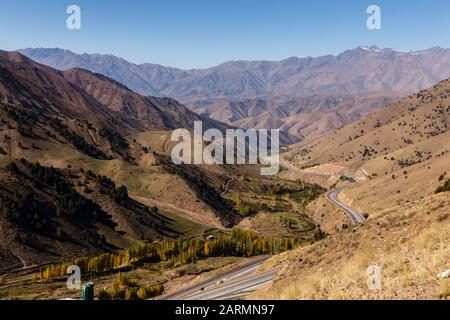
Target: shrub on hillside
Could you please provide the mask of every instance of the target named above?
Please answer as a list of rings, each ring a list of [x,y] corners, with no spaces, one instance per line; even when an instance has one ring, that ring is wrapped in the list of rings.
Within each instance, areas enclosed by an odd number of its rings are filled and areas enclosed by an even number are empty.
[[[104,289],[101,289],[97,294],[97,299],[100,300],[111,300],[112,298],[108,291]]]
[[[444,185],[437,188],[435,192],[435,193],[439,193],[446,192],[450,191],[450,179],[448,179],[444,184]]]

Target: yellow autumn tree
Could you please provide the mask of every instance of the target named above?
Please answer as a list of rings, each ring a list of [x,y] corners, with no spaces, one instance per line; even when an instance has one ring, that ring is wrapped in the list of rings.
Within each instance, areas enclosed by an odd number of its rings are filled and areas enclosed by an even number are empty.
[[[207,258],[210,254],[210,249],[209,242],[206,242],[204,248],[204,254]]]

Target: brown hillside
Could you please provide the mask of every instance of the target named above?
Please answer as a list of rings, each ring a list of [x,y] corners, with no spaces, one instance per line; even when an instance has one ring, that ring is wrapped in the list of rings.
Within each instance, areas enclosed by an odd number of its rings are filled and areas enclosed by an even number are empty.
[[[111,79],[99,74],[95,74],[89,71],[81,69],[71,69],[64,72],[64,78],[81,88],[110,109],[130,117],[134,119],[141,120],[147,129],[156,130],[184,128],[193,128],[193,121],[202,121],[202,118],[173,99],[152,97],[144,97],[132,91],[123,85]]]
[[[24,158],[33,162],[38,160],[43,164],[60,168],[65,168],[69,165],[76,169],[85,168],[109,176],[132,190],[131,195],[142,198],[147,198],[146,203],[163,208],[180,216],[194,217],[196,222],[217,227],[237,222],[234,214],[227,206],[225,200],[220,197],[220,187],[228,179],[221,168],[215,168],[219,173],[211,172],[194,167],[187,167],[182,170],[173,169],[167,156],[162,154],[169,151],[166,147],[171,128],[182,126],[190,127],[200,117],[171,99],[145,98],[134,93],[112,80],[80,70],[74,70],[72,76],[79,81],[76,85],[64,78],[63,73],[38,64],[16,53],[3,52],[0,61],[3,71],[0,76],[0,106],[0,151],[12,159]],[[152,133],[144,130],[148,127],[154,128],[154,123],[149,123],[147,116],[153,116],[157,124],[165,130],[164,141],[154,141],[145,139],[138,141],[133,137],[140,134]],[[131,101],[136,114],[127,114],[119,107],[123,101]],[[110,105],[106,106],[79,86],[82,80],[96,84],[87,86],[97,98]],[[208,121],[206,125],[215,125],[215,121]],[[178,118],[171,114],[180,113]]]
[[[282,267],[274,283],[267,288],[258,291],[252,298],[279,299],[444,299],[450,296],[450,284],[448,279],[441,279],[436,275],[448,269],[450,254],[448,245],[450,228],[450,194],[444,186],[448,185],[450,166],[449,122],[450,118],[450,81],[446,80],[437,85],[372,114],[362,120],[323,137],[302,143],[285,156],[289,166],[296,168],[318,164],[310,168],[298,171],[303,175],[307,171],[331,177],[345,172],[342,168],[348,167],[348,176],[357,176],[351,170],[369,174],[371,179],[359,179],[359,184],[338,184],[345,187],[340,197],[341,201],[365,214],[368,219],[361,225],[349,227],[348,221],[336,217],[336,211],[322,198],[308,208],[312,217],[327,222],[326,229],[331,235],[321,242],[273,258],[265,267],[275,266]],[[373,264],[379,265],[382,273],[382,290],[368,290],[366,269]],[[327,172],[323,169],[335,167],[334,171]]]
[[[286,159],[292,163],[300,166],[309,164],[335,162],[353,168],[366,168],[369,174],[382,174],[436,157],[443,153],[450,152],[450,146],[448,136],[450,120],[450,80],[445,80],[432,88],[411,96],[372,114],[360,121],[347,126],[323,137],[303,142],[293,148],[293,151],[286,155]]]
[[[295,97],[263,97],[250,99],[234,99],[230,98],[195,100],[186,104],[198,114],[206,114],[210,117],[237,127],[250,128],[278,128],[283,132],[289,134],[293,142],[302,140],[306,137],[310,139],[317,137],[360,119],[364,116],[378,109],[395,102],[405,95],[400,93],[386,93],[346,94],[322,94],[306,95]]]
[[[179,234],[171,229],[171,221],[160,215],[156,208],[150,208],[128,197],[126,189],[117,186],[108,178],[94,175],[93,173],[68,169],[60,170],[29,163],[25,159],[0,169],[0,196],[2,208],[0,219],[0,253],[6,259],[1,259],[0,268],[13,267],[18,264],[24,267],[34,265],[53,263],[77,257],[128,248],[132,244],[145,239],[154,240],[164,237],[175,237]]]

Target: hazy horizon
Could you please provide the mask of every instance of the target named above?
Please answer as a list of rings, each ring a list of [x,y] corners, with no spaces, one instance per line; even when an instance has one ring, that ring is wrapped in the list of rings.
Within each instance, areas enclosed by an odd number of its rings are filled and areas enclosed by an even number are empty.
[[[277,61],[292,57],[315,57],[331,54],[335,55],[348,49],[367,44],[374,44],[384,48],[394,48],[404,51],[414,51],[437,46],[450,47],[450,38],[446,32],[450,27],[450,23],[445,15],[450,9],[449,1],[438,1],[429,6],[427,1],[376,1],[356,0],[343,2],[315,1],[286,1],[282,3],[271,1],[229,1],[221,3],[201,0],[191,3],[175,0],[167,2],[157,1],[133,1],[132,5],[118,2],[100,3],[86,0],[57,2],[45,0],[38,3],[30,0],[21,0],[5,3],[0,11],[0,47],[5,50],[40,47],[51,48],[63,48],[75,52],[84,52],[115,55],[137,64],[148,62],[185,69],[201,69],[215,66],[224,62],[239,60]],[[81,8],[81,30],[70,30],[66,29],[67,7],[74,4]],[[381,30],[369,30],[366,25],[368,5],[380,5],[382,26]]]
[[[30,47],[14,49],[9,51],[40,50],[58,50],[67,51],[74,54],[79,55],[85,55],[83,54],[91,55],[112,56],[119,59],[123,59],[130,63],[137,65],[143,65],[148,64],[159,65],[163,67],[180,69],[184,71],[195,70],[201,70],[213,68],[227,63],[236,62],[277,62],[287,60],[293,58],[301,59],[312,58],[318,58],[326,56],[338,56],[343,53],[350,50],[355,50],[359,48],[370,48],[375,47],[381,50],[393,50],[405,53],[410,53],[424,51],[436,48],[446,49],[450,49],[450,47],[437,46],[413,50],[402,50],[395,48],[382,47],[375,45],[360,45],[360,46],[349,48],[341,52],[333,54],[327,54],[316,56],[291,56],[276,60],[260,59],[262,60],[250,59],[241,59],[222,61],[217,64],[200,68],[180,68],[175,66],[169,65],[164,65],[150,61],[146,61],[141,63],[137,63],[129,60],[121,56],[118,56],[110,53],[88,52],[78,52],[63,48],[55,47],[56,48],[42,47]],[[1,47],[0,50],[4,50]]]

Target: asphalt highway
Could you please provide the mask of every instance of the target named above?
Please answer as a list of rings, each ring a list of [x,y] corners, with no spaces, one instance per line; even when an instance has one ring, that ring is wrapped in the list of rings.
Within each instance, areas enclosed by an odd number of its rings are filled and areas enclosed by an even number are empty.
[[[167,295],[161,297],[161,300],[209,300],[236,299],[249,293],[271,282],[279,269],[274,269],[261,273],[256,273],[256,271],[270,256],[265,256],[252,259],[247,263],[236,268],[228,272],[211,278],[203,282],[174,293]]]
[[[365,219],[358,210],[352,208],[338,199],[339,194],[342,192],[342,189],[334,189],[332,190],[326,194],[327,199],[331,202],[337,206],[343,211],[348,214],[349,218],[350,217],[354,224],[361,224],[365,222]]]

